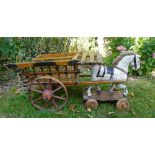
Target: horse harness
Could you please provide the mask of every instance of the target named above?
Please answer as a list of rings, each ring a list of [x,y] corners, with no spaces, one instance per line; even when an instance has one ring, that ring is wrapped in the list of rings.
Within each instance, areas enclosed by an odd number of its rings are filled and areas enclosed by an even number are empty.
[[[137,66],[136,55],[134,55],[134,59],[133,60],[135,69],[137,69]]]
[[[130,64],[133,62],[134,62],[134,66],[136,70],[137,69],[137,65],[136,56],[134,53],[134,58],[132,62]],[[128,72],[127,72],[123,69],[116,66],[114,67],[128,75]]]
[[[101,69],[102,66],[100,64],[96,77],[102,77],[103,78],[105,76],[106,68],[104,65],[104,70],[102,74],[103,75],[100,75]],[[111,75],[109,80],[111,80],[114,74],[114,67],[107,67],[107,74],[110,74]]]

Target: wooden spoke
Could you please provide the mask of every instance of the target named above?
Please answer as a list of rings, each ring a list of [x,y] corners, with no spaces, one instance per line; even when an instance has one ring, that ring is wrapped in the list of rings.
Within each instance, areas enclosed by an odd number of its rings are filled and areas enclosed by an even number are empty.
[[[32,102],[35,103],[43,99],[42,96],[41,97],[37,99],[34,101]]]
[[[52,88],[52,82],[50,78],[49,80],[48,89],[51,90]]]
[[[65,98],[58,96],[53,95],[53,97],[61,100],[67,100]]]
[[[53,93],[54,93],[61,89],[62,88],[64,87],[61,86],[59,87],[54,90],[53,89]]]
[[[38,109],[43,110],[48,110],[53,112],[58,111],[64,107],[67,102],[68,96],[67,90],[63,83],[57,79],[53,77],[49,76],[42,76],[44,77],[39,77],[35,79],[30,83],[29,90],[29,97],[33,106]],[[58,95],[53,95],[53,93],[55,93],[60,90],[61,89],[64,96],[65,97],[62,97]],[[44,96],[44,92],[51,95],[49,99],[42,97]],[[39,96],[32,95],[36,92],[37,92]],[[37,83],[38,87],[39,86],[38,88],[35,87]],[[45,86],[43,82],[43,80],[46,84]],[[56,85],[56,88],[52,88],[55,87]],[[53,91],[51,90],[54,89]],[[59,104],[60,103],[62,104]]]
[[[29,88],[31,89],[28,90],[35,92],[42,93],[42,91]]]
[[[39,81],[39,78],[37,81],[40,86],[41,86],[43,90],[45,90],[45,86]]]
[[[52,101],[52,104],[57,110],[58,106],[54,100],[50,100]]]

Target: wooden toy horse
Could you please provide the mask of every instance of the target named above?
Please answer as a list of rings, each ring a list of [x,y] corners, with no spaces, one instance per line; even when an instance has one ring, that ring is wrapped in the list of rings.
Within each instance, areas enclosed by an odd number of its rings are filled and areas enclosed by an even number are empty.
[[[140,55],[137,54],[131,51],[125,51],[119,55],[116,59],[114,59],[113,63],[113,67],[109,67],[101,65],[93,65],[91,69],[91,80],[94,81],[109,81],[107,80],[115,81],[119,80],[123,81],[127,81],[128,76],[128,72],[129,66],[130,64],[132,67],[132,69],[137,70],[140,68]],[[123,93],[126,97],[128,93],[128,91],[127,86],[124,84],[116,84],[116,87],[123,89]],[[92,86],[88,86],[90,87],[87,90],[87,95],[89,96],[93,95],[91,93]],[[112,93],[115,86],[113,83],[111,90],[110,88],[110,93],[111,91]],[[100,91],[101,89],[98,85],[98,89],[96,90]]]

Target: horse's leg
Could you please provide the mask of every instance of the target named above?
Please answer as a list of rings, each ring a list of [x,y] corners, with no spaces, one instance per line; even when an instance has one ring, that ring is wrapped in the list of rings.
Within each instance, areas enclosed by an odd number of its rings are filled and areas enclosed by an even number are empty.
[[[89,86],[87,90],[87,95],[88,97],[92,96],[91,89],[92,91],[92,86]]]
[[[112,84],[112,85],[109,92],[112,93],[114,92],[115,84]]]
[[[98,84],[97,86],[97,91],[96,89],[97,94],[100,94],[101,92],[101,88]]]
[[[117,84],[117,88],[118,87],[122,89],[123,89],[123,95],[126,96],[128,95],[128,90],[126,85],[122,84]]]

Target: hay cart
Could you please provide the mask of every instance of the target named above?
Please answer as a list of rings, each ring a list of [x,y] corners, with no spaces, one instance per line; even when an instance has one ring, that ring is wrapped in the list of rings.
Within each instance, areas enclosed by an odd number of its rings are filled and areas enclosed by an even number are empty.
[[[103,81],[95,82],[91,81],[90,77],[90,73],[86,72],[85,74],[81,73],[81,70],[91,65],[98,64],[103,64],[103,60],[102,56],[98,53],[62,53],[60,54],[48,54],[38,55],[37,57],[33,58],[32,62],[28,62],[16,63],[8,64],[8,67],[13,69],[18,70],[21,76],[27,79],[28,88],[28,92],[29,98],[33,106],[38,109],[43,110],[58,111],[64,107],[68,100],[68,94],[66,86],[89,85],[103,84],[122,83],[126,81]],[[88,97],[86,91],[83,92],[83,99],[86,101],[92,101],[92,99],[96,101],[117,101],[117,109],[123,109],[128,107],[128,103],[127,100],[123,98],[122,92],[118,91],[114,91],[113,93],[109,93],[109,91],[103,91],[98,94],[96,90],[94,90],[91,97]],[[81,81],[81,79],[90,79],[88,80]]]

